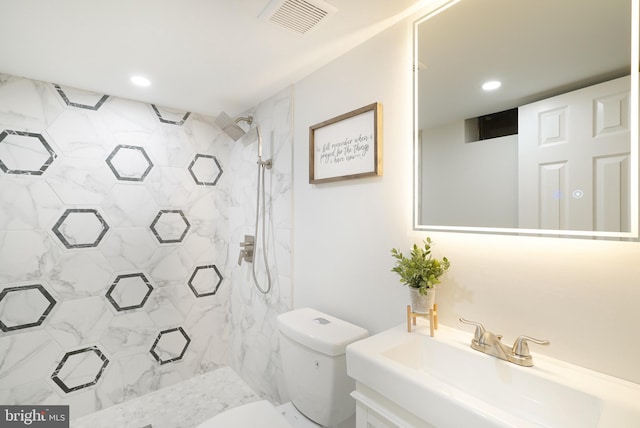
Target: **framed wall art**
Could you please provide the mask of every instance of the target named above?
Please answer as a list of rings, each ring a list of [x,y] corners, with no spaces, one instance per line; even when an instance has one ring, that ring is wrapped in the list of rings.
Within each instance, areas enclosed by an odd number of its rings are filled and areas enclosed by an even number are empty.
[[[309,127],[309,183],[315,184],[350,179],[382,175],[382,105],[377,102]]]

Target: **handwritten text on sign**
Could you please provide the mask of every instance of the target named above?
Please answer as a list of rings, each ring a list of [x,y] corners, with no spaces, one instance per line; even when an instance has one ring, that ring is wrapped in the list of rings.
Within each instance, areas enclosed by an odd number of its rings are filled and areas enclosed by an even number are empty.
[[[357,116],[352,117],[326,127],[320,128],[315,130],[314,166],[316,179],[364,173],[372,171],[374,163],[375,147],[374,124],[374,111],[369,111]]]
[[[337,143],[328,142],[318,149],[320,156],[320,164],[329,164],[345,162],[349,162],[358,159],[364,158],[370,150],[370,145],[368,142],[372,140],[373,135],[364,136],[361,134],[354,138],[346,138],[342,141],[336,142]]]

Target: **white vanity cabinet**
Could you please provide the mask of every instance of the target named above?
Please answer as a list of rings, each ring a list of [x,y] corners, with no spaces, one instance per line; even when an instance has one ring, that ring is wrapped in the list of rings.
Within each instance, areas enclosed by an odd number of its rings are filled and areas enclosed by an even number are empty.
[[[423,421],[414,415],[378,393],[360,383],[356,383],[356,390],[351,394],[356,402],[356,428],[435,428],[434,426]]]

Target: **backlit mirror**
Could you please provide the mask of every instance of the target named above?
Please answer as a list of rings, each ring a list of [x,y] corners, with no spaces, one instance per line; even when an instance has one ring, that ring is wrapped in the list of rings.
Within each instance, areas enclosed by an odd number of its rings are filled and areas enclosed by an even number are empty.
[[[417,21],[414,27],[414,84],[415,186],[414,225],[415,229],[614,238],[638,238],[638,0],[443,0],[444,5]],[[481,86],[489,81],[500,87],[484,90]]]

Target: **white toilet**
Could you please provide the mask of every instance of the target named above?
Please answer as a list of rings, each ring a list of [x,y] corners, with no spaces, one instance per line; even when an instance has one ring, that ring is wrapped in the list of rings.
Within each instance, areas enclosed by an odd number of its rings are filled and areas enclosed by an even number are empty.
[[[284,428],[316,426],[333,427],[350,418],[355,413],[355,403],[349,394],[355,389],[355,382],[346,375],[346,345],[369,336],[367,330],[313,309],[304,308],[281,314],[277,320],[280,333],[280,350],[285,384],[292,402],[277,408],[265,400],[244,405],[224,412],[202,423],[198,428]]]

